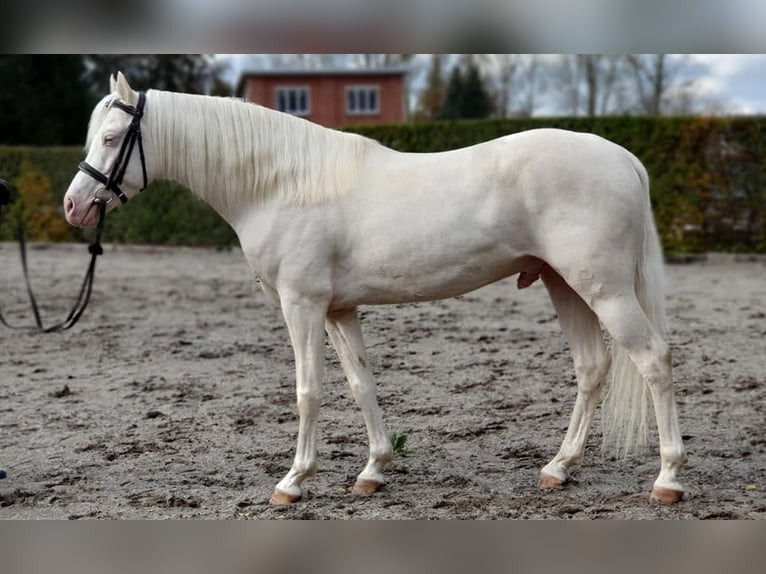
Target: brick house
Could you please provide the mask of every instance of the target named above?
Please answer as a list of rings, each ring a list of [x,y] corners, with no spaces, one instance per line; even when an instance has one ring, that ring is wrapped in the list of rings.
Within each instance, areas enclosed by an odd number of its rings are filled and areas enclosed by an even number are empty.
[[[302,117],[327,127],[336,128],[347,125],[397,123],[405,121],[405,86],[407,71],[403,69],[350,70],[271,70],[243,73],[237,85],[236,95],[258,104]]]

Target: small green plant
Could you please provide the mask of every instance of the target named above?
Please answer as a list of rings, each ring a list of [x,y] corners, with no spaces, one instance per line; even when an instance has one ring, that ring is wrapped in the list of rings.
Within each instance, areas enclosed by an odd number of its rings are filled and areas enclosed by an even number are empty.
[[[394,456],[404,457],[409,457],[412,453],[406,446],[407,441],[408,437],[404,434],[398,434],[393,431],[390,435],[390,440],[392,447]]]

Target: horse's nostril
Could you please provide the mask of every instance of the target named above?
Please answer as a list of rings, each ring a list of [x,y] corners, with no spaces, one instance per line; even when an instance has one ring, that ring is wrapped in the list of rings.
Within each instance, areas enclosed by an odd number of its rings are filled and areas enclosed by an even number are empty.
[[[70,198],[69,197],[65,199],[65,206],[64,204],[66,216],[67,215],[71,215],[74,210],[75,204],[74,206],[74,201]]]

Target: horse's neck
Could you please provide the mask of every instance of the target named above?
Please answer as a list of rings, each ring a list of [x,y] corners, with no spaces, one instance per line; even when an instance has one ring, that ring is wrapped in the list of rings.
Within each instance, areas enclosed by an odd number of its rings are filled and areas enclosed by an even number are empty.
[[[157,163],[156,177],[176,182],[188,188],[196,195],[210,204],[229,221],[231,216],[229,207],[217,197],[216,188],[227,184],[226,167],[222,162],[224,151],[220,149],[223,126],[205,117],[215,112],[209,108],[215,105],[213,100],[203,103],[200,96],[152,90],[147,107],[154,116],[152,135],[153,146],[152,155]]]
[[[176,181],[185,186],[211,205],[230,222],[252,206],[274,199],[301,204],[328,200],[353,187],[361,159],[369,145],[369,140],[350,134],[343,134],[288,117],[283,114],[233,100],[157,91],[158,113],[154,138],[158,150],[160,177]],[[337,170],[338,165],[347,166],[342,170]]]

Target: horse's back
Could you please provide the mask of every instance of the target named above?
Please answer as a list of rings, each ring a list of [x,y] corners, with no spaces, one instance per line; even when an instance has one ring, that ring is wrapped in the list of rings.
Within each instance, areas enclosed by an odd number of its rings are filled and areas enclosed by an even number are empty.
[[[622,172],[632,175],[633,161],[638,161],[632,153],[618,144],[596,134],[552,128],[540,128],[507,135],[487,142],[487,150],[494,148],[512,158],[523,158],[529,161],[529,166],[553,168],[559,179],[565,174],[594,177],[601,172],[606,172],[613,176]]]

